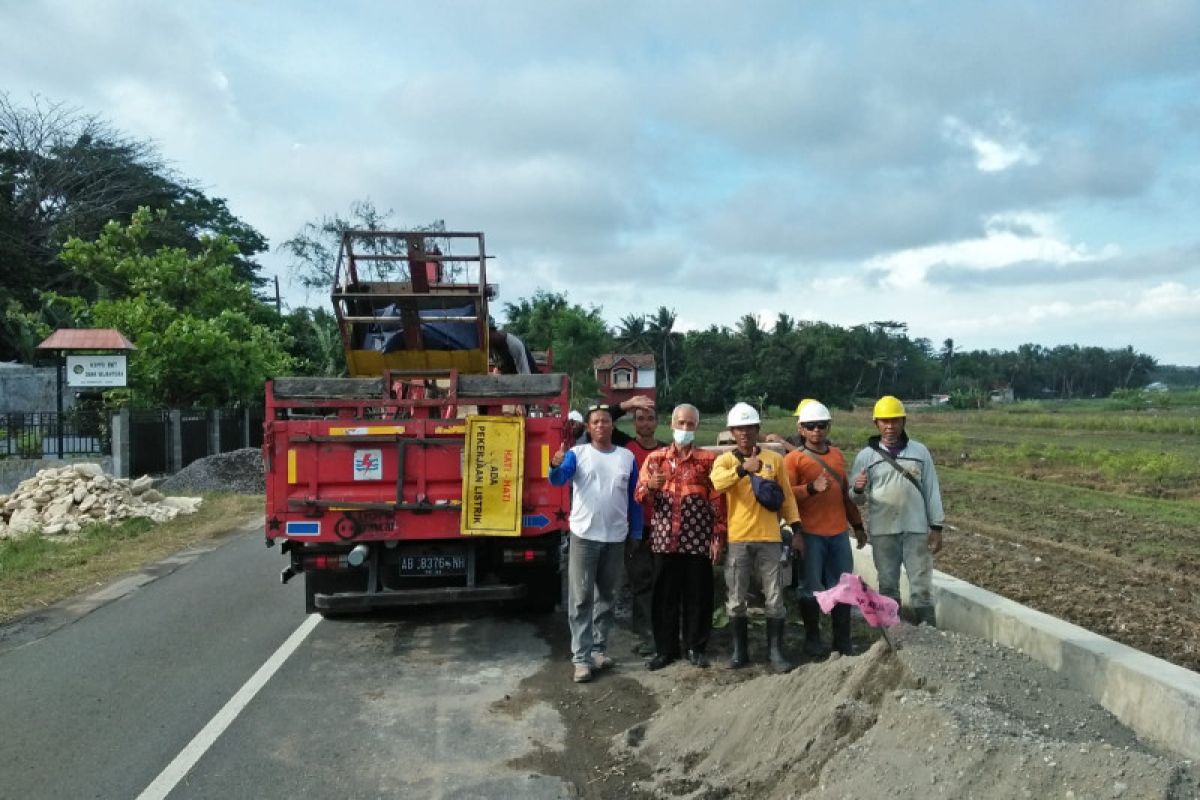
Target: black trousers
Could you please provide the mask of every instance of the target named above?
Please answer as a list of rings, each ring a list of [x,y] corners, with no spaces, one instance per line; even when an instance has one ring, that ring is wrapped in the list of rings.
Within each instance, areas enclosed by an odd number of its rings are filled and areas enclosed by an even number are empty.
[[[652,629],[652,593],[654,576],[653,557],[648,539],[637,540],[627,537],[624,552],[624,561],[627,582],[631,597],[631,629],[637,636],[644,637],[651,635]]]
[[[652,610],[654,640],[658,655],[680,656],[680,619],[682,610],[683,628],[683,644],[686,649],[705,652],[711,631],[713,607],[713,567],[709,557],[702,555],[655,553]]]

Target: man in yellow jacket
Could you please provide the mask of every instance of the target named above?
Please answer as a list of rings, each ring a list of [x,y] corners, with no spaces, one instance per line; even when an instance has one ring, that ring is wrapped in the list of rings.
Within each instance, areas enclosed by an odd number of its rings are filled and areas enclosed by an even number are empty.
[[[784,554],[780,533],[780,519],[790,525],[794,534],[800,534],[799,515],[795,498],[789,484],[783,457],[772,451],[758,448],[760,420],[757,410],[745,403],[737,403],[728,413],[727,424],[735,440],[735,449],[717,458],[709,475],[714,489],[726,497],[729,554],[726,559],[727,608],[733,635],[733,651],[730,668],[740,668],[749,662],[748,647],[747,598],[752,573],[758,575],[764,591],[769,660],[776,671],[786,672],[793,666],[783,654],[783,634],[786,614],[780,577]],[[802,545],[802,536],[794,537]]]

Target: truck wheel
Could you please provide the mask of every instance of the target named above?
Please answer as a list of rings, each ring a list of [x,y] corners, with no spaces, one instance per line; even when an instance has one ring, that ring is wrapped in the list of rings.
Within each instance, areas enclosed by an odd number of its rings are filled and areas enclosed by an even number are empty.
[[[315,605],[315,594],[326,592],[325,582],[321,579],[325,576],[318,572],[304,572],[305,584],[305,613],[310,614],[318,611]]]

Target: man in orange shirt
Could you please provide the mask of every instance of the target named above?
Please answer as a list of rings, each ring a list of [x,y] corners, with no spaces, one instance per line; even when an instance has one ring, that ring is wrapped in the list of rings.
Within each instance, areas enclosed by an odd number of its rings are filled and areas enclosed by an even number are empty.
[[[842,574],[853,572],[853,558],[849,543],[849,530],[853,528],[858,548],[863,549],[867,540],[859,509],[849,498],[847,469],[842,451],[827,442],[832,417],[827,407],[815,400],[803,405],[799,415],[799,430],[804,443],[786,456],[784,463],[801,519],[802,532],[792,538],[802,538],[805,552],[804,579],[800,594],[801,615],[806,634],[804,652],[811,657],[823,657],[829,652],[820,641],[820,611],[813,593],[831,588],[837,584]],[[833,648],[843,655],[851,655],[850,626],[850,607],[840,603],[831,611]]]

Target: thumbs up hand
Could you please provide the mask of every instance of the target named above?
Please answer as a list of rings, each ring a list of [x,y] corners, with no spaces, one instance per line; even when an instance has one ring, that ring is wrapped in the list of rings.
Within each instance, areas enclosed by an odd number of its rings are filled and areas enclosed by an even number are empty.
[[[865,489],[867,482],[867,473],[864,468],[856,477],[853,486],[855,490],[860,492]]]
[[[566,447],[565,442],[560,442],[559,446],[557,450],[550,460],[551,466],[556,467],[561,465],[565,457]]]
[[[662,489],[665,485],[666,481],[666,477],[665,473],[658,471],[654,464],[648,464],[648,470],[646,484],[650,489],[657,491]]]

